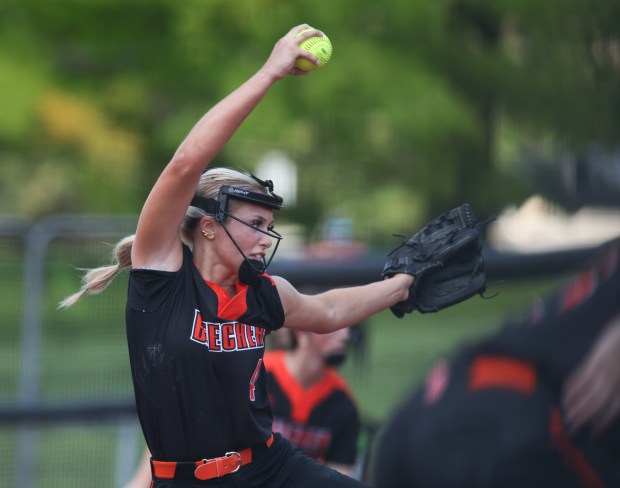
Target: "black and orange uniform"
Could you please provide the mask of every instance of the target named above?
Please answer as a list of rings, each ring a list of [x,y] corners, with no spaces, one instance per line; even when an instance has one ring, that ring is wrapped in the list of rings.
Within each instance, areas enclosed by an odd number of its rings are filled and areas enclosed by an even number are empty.
[[[265,365],[267,372],[269,397],[274,417],[273,431],[279,433],[307,454],[322,462],[354,465],[357,455],[357,444],[360,428],[359,414],[346,382],[333,367],[329,367],[321,380],[308,388],[303,388],[286,368],[284,351],[270,351],[265,354]]]
[[[155,487],[182,486],[220,486],[253,487],[306,486],[303,481],[288,485],[298,476],[310,483],[322,483],[326,486],[348,486],[337,472],[326,472],[313,460],[296,455],[292,446],[278,435],[272,438],[272,415],[269,403],[263,357],[266,335],[284,325],[284,311],[273,279],[264,273],[253,285],[237,285],[237,294],[231,298],[218,285],[204,281],[192,260],[191,250],[184,246],[182,267],[176,272],[134,269],[130,273],[126,319],[129,353],[138,415],[147,445],[151,453]],[[240,468],[221,478],[222,469],[227,474],[231,464]],[[218,474],[210,479],[203,478],[202,473]]]
[[[592,439],[588,431],[571,434],[564,420],[560,402],[562,386],[568,375],[585,357],[597,336],[620,311],[620,246],[611,246],[594,264],[561,290],[536,303],[521,321],[507,323],[494,335],[460,350],[448,361],[439,361],[432,369],[425,381],[399,408],[382,433],[373,463],[373,478],[377,488],[413,487],[474,488],[488,487],[569,488],[599,488],[620,486],[620,422],[616,421],[601,438]]]

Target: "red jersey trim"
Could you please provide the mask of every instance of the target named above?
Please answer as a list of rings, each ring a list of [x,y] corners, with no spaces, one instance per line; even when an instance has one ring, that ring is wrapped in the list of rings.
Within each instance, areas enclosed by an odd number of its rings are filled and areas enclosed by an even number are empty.
[[[204,279],[205,284],[207,284],[217,296],[218,308],[218,317],[223,319],[232,321],[236,320],[247,311],[247,296],[248,286],[237,283],[236,286],[237,291],[236,295],[231,298],[225,290],[219,286]]]
[[[247,311],[247,296],[248,286],[242,284],[237,281],[235,285],[236,287],[236,295],[231,298],[227,292],[220,286],[203,278],[204,283],[216,294],[218,307],[218,317],[227,320],[235,321],[236,320]],[[199,271],[195,262],[192,258],[193,265]]]
[[[593,270],[581,273],[578,278],[568,285],[568,287],[564,290],[562,298],[561,312],[567,312],[577,307],[592,295],[596,290],[598,284],[596,275]]]
[[[275,376],[281,388],[285,392],[291,403],[291,420],[300,423],[307,423],[309,416],[316,406],[324,400],[332,393],[337,390],[341,390],[349,394],[346,384],[336,371],[331,368],[327,371],[325,377],[314,385],[308,388],[304,388],[289,372],[285,364],[285,351],[270,351],[264,355],[265,368]]]
[[[468,387],[469,391],[474,391],[489,388],[501,388],[512,389],[523,394],[528,394],[532,393],[536,386],[537,378],[536,373],[532,365],[528,363],[503,356],[481,355],[474,360],[469,369],[470,374]]]
[[[220,286],[203,278],[204,283],[216,294],[218,306],[218,316],[223,319],[234,321],[243,315],[247,310],[247,299],[248,285],[244,285],[237,281],[235,285],[236,287],[236,295],[231,298],[227,292]],[[265,273],[261,276],[268,278],[273,286],[277,286],[272,277]],[[192,261],[197,270],[198,268],[193,260]]]
[[[557,407],[552,407],[550,414],[550,422],[549,429],[552,445],[559,453],[564,461],[565,465],[574,472],[583,484],[583,486],[594,488],[603,488],[606,486],[597,474],[584,455],[571,441],[564,429],[561,413]]]

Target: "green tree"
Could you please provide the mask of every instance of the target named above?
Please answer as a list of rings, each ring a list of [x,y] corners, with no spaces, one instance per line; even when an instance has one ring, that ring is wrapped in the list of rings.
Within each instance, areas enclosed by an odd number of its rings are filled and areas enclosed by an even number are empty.
[[[61,211],[136,212],[162,167],[199,115],[258,69],[274,42],[292,26],[304,21],[325,31],[334,44],[333,59],[327,67],[304,78],[286,78],[272,91],[215,162],[251,169],[266,152],[276,149],[285,152],[298,164],[300,180],[299,203],[286,214],[310,229],[333,208],[353,216],[368,240],[379,239],[395,230],[410,229],[416,222],[466,200],[488,214],[530,192],[520,151],[527,146],[550,151],[559,144],[578,151],[593,141],[616,144],[620,125],[618,78],[620,73],[618,2],[614,0],[549,0],[433,0],[342,0],[338,2],[251,0],[119,1],[65,0],[62,4],[32,0],[7,0],[0,9],[0,147],[4,169],[0,187],[0,202],[5,210],[35,215]]]

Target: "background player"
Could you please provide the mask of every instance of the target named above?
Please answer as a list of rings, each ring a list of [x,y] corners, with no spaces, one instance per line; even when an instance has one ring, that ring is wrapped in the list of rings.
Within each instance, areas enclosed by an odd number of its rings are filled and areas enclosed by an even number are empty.
[[[345,380],[339,375],[334,366],[341,364],[345,358],[350,332],[348,328],[328,334],[319,335],[309,332],[295,331],[292,348],[285,350],[267,351],[265,357],[270,401],[274,415],[274,431],[280,433],[307,454],[339,471],[351,476],[357,456],[357,445],[360,428],[360,420],[358,411]]]
[[[568,285],[535,305],[525,319],[515,323],[509,323],[495,335],[462,349],[450,360],[437,363],[422,386],[402,404],[383,432],[375,452],[373,475],[377,488],[417,487],[467,488],[472,487],[591,487],[620,486],[620,426],[617,420],[619,393],[618,355],[620,345],[616,335],[620,318],[620,241],[607,245],[594,264]],[[598,428],[596,439],[585,429],[574,429],[586,425],[588,421]],[[590,368],[603,363],[608,366],[595,372]],[[568,416],[561,410],[564,389],[564,405],[568,405]],[[613,338],[611,343],[596,342],[597,338]]]

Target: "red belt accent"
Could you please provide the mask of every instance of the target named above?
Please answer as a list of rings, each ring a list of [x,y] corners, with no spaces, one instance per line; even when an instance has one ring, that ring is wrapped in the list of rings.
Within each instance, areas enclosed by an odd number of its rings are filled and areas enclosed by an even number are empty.
[[[179,471],[188,471],[179,468],[183,466],[191,465],[193,472],[193,477],[202,480],[207,480],[224,476],[235,472],[239,470],[241,466],[251,463],[253,459],[253,454],[257,453],[270,447],[275,439],[272,433],[265,443],[257,448],[247,448],[240,451],[227,452],[224,456],[210,459],[205,459],[191,463],[181,462],[171,462],[151,460],[152,472],[155,477],[161,479],[180,479],[187,478]]]

